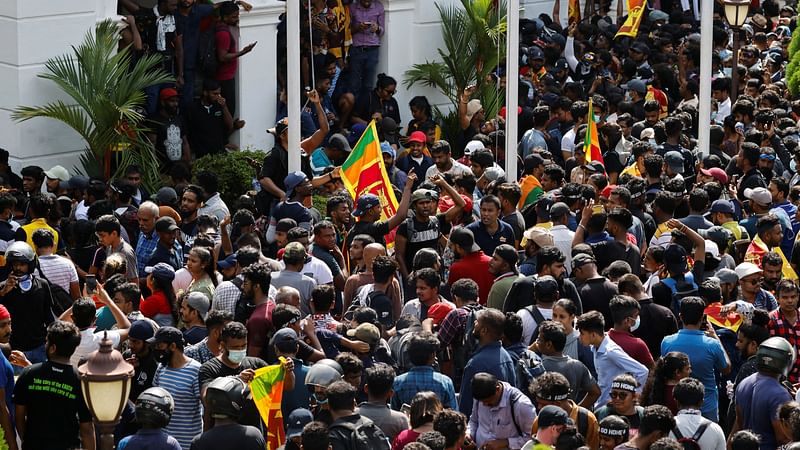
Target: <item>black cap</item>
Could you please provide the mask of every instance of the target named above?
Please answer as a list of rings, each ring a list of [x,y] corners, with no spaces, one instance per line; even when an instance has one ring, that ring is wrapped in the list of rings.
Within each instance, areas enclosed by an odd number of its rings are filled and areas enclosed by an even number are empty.
[[[545,275],[537,278],[534,288],[534,294],[537,299],[542,299],[540,298],[549,299],[556,298],[559,294],[559,285],[555,278],[549,275]]]
[[[180,230],[176,222],[173,218],[168,216],[165,216],[158,219],[155,224],[155,228],[157,232],[168,232]]]
[[[479,252],[480,248],[475,242],[474,236],[471,230],[461,227],[463,228],[457,228],[452,231],[450,235],[450,242],[459,246],[469,253]]]
[[[541,429],[556,425],[566,425],[572,423],[571,419],[563,409],[557,406],[551,405],[547,405],[540,410],[538,416],[538,423],[539,429]]]
[[[506,244],[502,244],[495,248],[495,253],[502,259],[507,262],[510,266],[515,267],[519,259],[519,256],[516,250],[510,245]]]
[[[164,343],[170,344],[174,343],[182,347],[185,343],[183,333],[175,327],[167,326],[158,329],[153,337],[147,340],[147,343],[151,344]]]

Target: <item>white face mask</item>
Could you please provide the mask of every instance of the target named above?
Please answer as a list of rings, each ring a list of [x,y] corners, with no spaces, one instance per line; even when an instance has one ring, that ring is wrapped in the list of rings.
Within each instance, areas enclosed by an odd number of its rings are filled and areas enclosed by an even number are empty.
[[[24,292],[28,292],[32,287],[32,280],[30,275],[23,275],[25,276],[19,278],[18,281],[18,285],[21,291]]]
[[[228,359],[232,362],[236,364],[240,364],[244,359],[246,356],[247,351],[245,350],[228,350]]]
[[[635,331],[639,328],[640,324],[640,316],[637,316],[633,325],[630,330],[631,332]]]
[[[723,69],[723,73],[724,73],[726,77],[731,77],[732,72],[732,68],[730,67],[726,67],[724,68]]]

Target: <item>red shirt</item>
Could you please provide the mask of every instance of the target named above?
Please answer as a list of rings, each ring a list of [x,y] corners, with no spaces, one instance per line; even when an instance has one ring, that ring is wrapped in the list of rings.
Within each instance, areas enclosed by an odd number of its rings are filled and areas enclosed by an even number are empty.
[[[652,367],[654,362],[647,346],[642,339],[636,337],[629,332],[622,332],[611,329],[608,333],[609,337],[626,352],[629,356],[647,367]]]
[[[215,37],[216,45],[217,49],[227,49],[229,53],[234,53],[238,51],[236,42],[230,30],[227,25],[221,24],[216,28]],[[223,81],[233,79],[235,76],[237,68],[237,58],[234,58],[227,62],[220,62],[217,67],[216,76],[216,81]]]
[[[479,303],[484,306],[487,301],[488,295],[495,278],[489,271],[489,264],[491,257],[484,254],[482,250],[466,255],[451,266],[448,278],[448,284],[452,286],[454,282],[460,279],[465,278],[473,279],[477,284],[479,288]]]
[[[152,319],[159,314],[172,314],[171,308],[165,294],[160,291],[153,293],[153,294],[142,301],[140,305],[140,310],[145,317]]]

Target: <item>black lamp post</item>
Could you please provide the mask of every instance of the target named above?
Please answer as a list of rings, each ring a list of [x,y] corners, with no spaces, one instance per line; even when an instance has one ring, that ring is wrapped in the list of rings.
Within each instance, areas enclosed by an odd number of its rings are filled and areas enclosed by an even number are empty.
[[[121,353],[113,348],[112,341],[105,335],[100,344],[100,349],[91,353],[88,358],[87,362],[78,368],[86,403],[98,427],[100,435],[99,450],[114,450],[114,440],[113,431],[120,418],[122,411],[128,399],[131,387],[130,381],[134,373],[134,367],[125,361]]]
[[[732,90],[731,99],[731,103],[735,102],[738,96],[739,72],[738,74],[740,37],[741,28],[747,18],[750,6],[750,0],[723,0],[726,19],[733,32]]]

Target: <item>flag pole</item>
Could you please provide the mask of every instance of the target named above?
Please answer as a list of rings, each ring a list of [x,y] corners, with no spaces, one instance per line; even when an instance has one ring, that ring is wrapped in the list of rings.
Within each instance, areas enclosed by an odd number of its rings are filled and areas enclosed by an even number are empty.
[[[299,71],[300,67],[300,2],[296,0],[287,2],[287,64],[288,68],[287,79],[288,125],[288,172],[301,171],[300,145],[301,139],[301,125],[300,120],[301,98],[300,76],[293,71]]]
[[[506,179],[510,182],[517,181],[517,144],[518,116],[517,112],[519,100],[518,96],[519,78],[519,0],[508,0],[507,7],[507,37],[506,60],[506,96],[505,165]]]
[[[710,136],[711,98],[711,82],[713,42],[713,1],[702,1],[701,6],[701,51],[699,97],[698,146],[702,158],[709,154]]]

